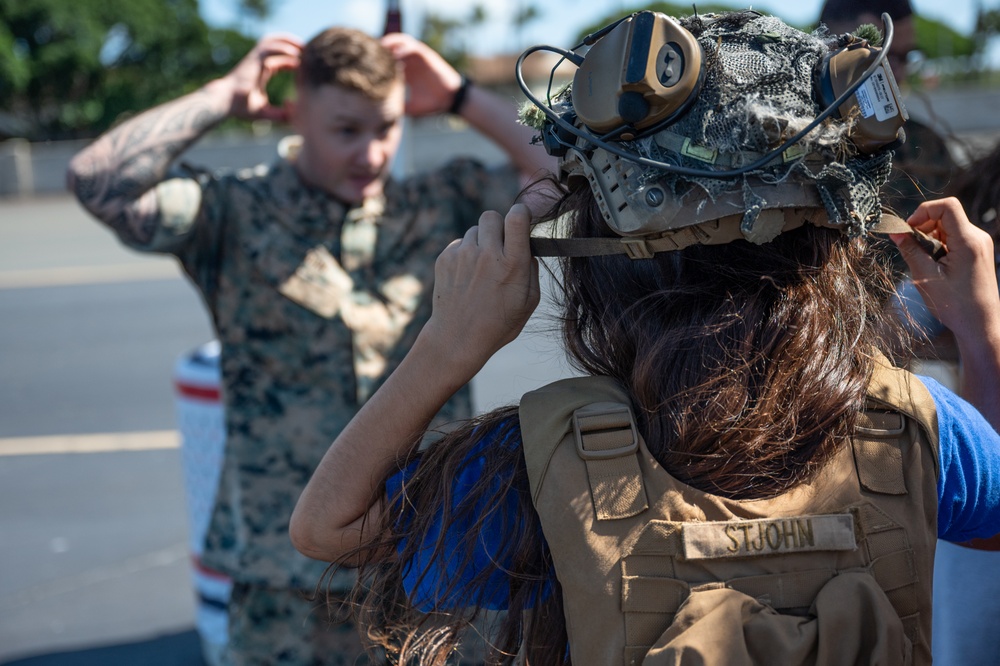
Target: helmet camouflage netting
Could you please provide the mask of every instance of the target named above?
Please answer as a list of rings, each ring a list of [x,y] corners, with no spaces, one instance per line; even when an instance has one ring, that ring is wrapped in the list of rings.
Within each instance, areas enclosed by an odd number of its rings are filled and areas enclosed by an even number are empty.
[[[726,170],[752,163],[807,126],[824,109],[817,97],[817,77],[823,60],[838,41],[821,33],[805,34],[778,19],[749,11],[687,17],[678,22],[696,38],[703,51],[703,80],[696,98],[679,119],[661,130],[619,145],[643,157],[701,170]],[[754,238],[748,231],[763,210],[790,208],[825,209],[824,225],[837,228],[852,236],[865,233],[881,219],[880,188],[888,181],[892,152],[880,149],[870,156],[858,151],[849,137],[854,119],[829,118],[782,154],[744,175],[724,178],[676,173],[632,162],[613,165],[631,206],[643,207],[642,193],[655,186],[663,191],[664,202],[637,214],[658,217],[660,229],[678,229],[742,212],[744,236],[755,242],[768,242],[779,230],[766,231]],[[584,175],[582,161],[588,168],[597,168],[598,147],[591,158],[583,158],[573,149],[560,165],[568,177]],[[564,112],[572,107],[569,89],[553,98],[554,111]]]

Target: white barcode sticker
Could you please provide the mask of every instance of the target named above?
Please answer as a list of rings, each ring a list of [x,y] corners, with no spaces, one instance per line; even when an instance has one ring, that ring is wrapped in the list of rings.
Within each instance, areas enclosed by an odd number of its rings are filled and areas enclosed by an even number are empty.
[[[875,72],[858,90],[856,94],[859,104],[859,109],[862,117],[868,118],[874,115],[879,122],[899,115],[899,107],[893,94],[884,63],[878,67]]]

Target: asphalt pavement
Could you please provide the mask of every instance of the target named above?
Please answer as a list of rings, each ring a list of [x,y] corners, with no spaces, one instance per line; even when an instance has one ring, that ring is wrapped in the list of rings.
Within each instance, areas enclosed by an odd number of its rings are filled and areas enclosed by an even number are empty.
[[[66,195],[28,200],[0,200],[0,569],[0,665],[67,666],[198,665],[200,661],[185,512],[185,487],[178,446],[172,376],[176,358],[213,337],[199,298],[169,258],[143,256],[123,248]],[[516,400],[524,392],[567,374],[553,320],[544,306],[520,339],[497,355],[474,381],[477,409],[487,409]]]

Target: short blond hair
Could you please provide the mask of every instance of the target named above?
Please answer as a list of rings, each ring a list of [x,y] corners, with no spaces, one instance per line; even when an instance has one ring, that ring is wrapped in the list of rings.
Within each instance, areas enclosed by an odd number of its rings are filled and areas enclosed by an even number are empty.
[[[311,39],[303,49],[299,71],[299,84],[315,88],[324,85],[336,85],[362,94],[370,99],[381,100],[386,98],[396,83],[402,79],[401,69],[390,51],[374,38],[358,30],[339,27],[334,27],[325,30]]]

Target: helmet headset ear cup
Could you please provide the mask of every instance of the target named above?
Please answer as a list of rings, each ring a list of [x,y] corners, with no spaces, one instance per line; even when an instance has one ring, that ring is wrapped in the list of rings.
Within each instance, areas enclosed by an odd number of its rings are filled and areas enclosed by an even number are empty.
[[[579,65],[572,86],[572,114],[564,119],[605,139],[629,140],[656,132],[678,120],[696,99],[703,79],[703,50],[692,34],[673,19],[661,13],[642,11],[620,22],[594,43]],[[908,117],[890,67],[884,64],[837,110],[841,119],[855,119],[850,138],[861,153],[869,154],[904,141],[903,124]],[[815,98],[824,106],[829,106],[864,75],[865,71],[879,56],[882,49],[870,46],[866,40],[855,39],[850,43],[830,53],[820,64],[815,83]],[[548,120],[542,132],[543,143],[548,153],[561,158],[575,141],[571,133]]]
[[[673,19],[661,13],[642,11],[622,22],[593,45],[574,76],[572,91],[573,107],[581,122],[596,134],[622,133],[634,136],[670,122],[681,114],[697,96],[702,76],[702,48],[692,34]]]
[[[901,102],[901,95],[891,70],[884,62],[861,87],[839,107],[839,117],[845,120],[854,117],[850,138],[861,153],[870,154],[904,140],[903,125],[908,116]],[[882,49],[870,46],[866,40],[856,39],[851,43],[830,53],[821,63],[817,84],[817,96],[822,105],[829,106],[844,92],[855,83],[880,55]]]

